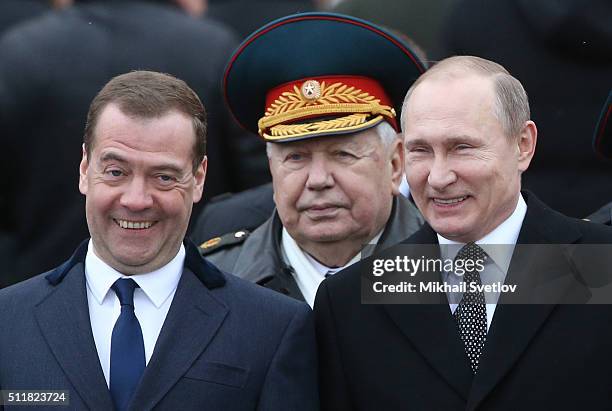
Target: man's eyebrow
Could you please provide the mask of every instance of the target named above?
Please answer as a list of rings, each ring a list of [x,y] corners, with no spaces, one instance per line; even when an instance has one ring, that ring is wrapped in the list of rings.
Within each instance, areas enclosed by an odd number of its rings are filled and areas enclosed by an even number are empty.
[[[181,175],[185,173],[185,170],[181,167],[175,164],[169,163],[165,163],[167,164],[162,164],[151,167],[152,170],[157,171],[162,171],[171,172],[175,174]]]
[[[122,156],[121,155],[114,152],[106,152],[101,156],[100,161],[103,162],[107,162],[114,161],[123,163],[127,163],[127,160]]]
[[[462,143],[469,143],[475,145],[479,144],[480,142],[477,138],[467,135],[459,135],[450,138],[445,142],[449,145],[454,145]]]
[[[160,171],[170,172],[179,175],[185,174],[185,172],[181,166],[173,163],[163,163],[150,167],[151,170],[159,172]],[[113,161],[125,164],[129,163],[127,159],[121,155],[115,152],[110,151],[103,154],[100,159],[100,162],[104,163]]]
[[[420,139],[405,140],[404,143],[405,147],[410,147],[420,145],[430,145],[430,143],[424,139],[418,138]]]
[[[443,140],[443,144],[448,145],[455,145],[461,143],[470,143],[475,145],[481,142],[477,138],[467,135],[457,135]],[[427,145],[425,146],[431,145],[431,142],[425,139],[417,138],[418,139],[406,140],[404,142],[405,147],[411,147],[419,145]]]

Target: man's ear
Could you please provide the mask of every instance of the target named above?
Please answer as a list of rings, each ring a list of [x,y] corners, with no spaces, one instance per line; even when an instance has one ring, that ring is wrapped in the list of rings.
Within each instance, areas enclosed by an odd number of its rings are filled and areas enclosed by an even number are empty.
[[[400,195],[399,189],[404,171],[404,147],[402,138],[397,138],[392,144],[389,148],[390,152],[389,155],[389,159],[391,166],[391,176],[392,192],[394,196]]]
[[[200,201],[202,197],[203,193],[203,189],[205,181],[207,170],[207,158],[208,157],[204,156],[194,175],[195,181],[193,196],[193,202],[196,203]]]
[[[82,150],[82,157],[79,168],[79,190],[83,195],[87,195],[88,185],[87,177],[87,173],[89,165],[87,152],[83,143]]]
[[[527,170],[534,155],[537,142],[537,128],[534,122],[530,120],[525,123],[518,137],[517,143],[518,151],[518,168],[521,173]]]

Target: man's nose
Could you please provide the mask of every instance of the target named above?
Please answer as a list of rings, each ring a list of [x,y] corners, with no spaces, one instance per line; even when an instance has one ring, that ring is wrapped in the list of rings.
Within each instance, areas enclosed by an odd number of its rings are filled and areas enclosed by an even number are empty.
[[[153,203],[153,199],[145,178],[139,177],[134,177],[124,186],[124,190],[120,199],[120,205],[132,211],[139,211],[147,209],[151,207]]]
[[[334,180],[330,162],[323,156],[313,156],[308,172],[308,177],[306,183],[306,188],[313,190],[321,190],[334,186]]]
[[[447,159],[439,157],[435,158],[429,171],[428,180],[428,184],[434,189],[439,191],[444,189],[448,186],[452,184],[457,181],[457,176],[455,172],[452,168]]]

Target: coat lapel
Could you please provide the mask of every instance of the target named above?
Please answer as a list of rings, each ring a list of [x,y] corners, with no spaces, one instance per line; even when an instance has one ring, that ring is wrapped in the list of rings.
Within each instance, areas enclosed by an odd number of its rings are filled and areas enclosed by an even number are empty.
[[[168,392],[187,371],[212,340],[228,313],[228,308],[212,296],[210,292],[189,268],[185,268],[169,311],[156,344],[153,354],[131,403],[130,408],[135,410],[152,409]]]
[[[572,244],[579,240],[581,233],[570,225],[567,218],[549,210],[532,195],[524,194],[528,201],[528,211],[522,226],[507,277],[506,284],[517,284],[528,292],[520,298],[526,298],[534,304],[515,304],[509,303],[513,297],[509,294],[502,295],[498,303],[471,392],[467,409],[472,410],[477,407],[519,360],[533,338],[559,302],[567,298],[570,291],[579,294],[587,289],[574,278],[572,268],[563,252],[561,244]],[[525,247],[526,244],[548,244],[545,249],[548,254],[543,259],[540,248],[535,247]],[[542,295],[546,295],[546,304],[542,304]]]
[[[403,333],[411,342],[415,348],[438,373],[461,397],[467,400],[472,382],[473,376],[462,344],[460,340],[447,303],[445,304],[419,305],[389,305],[384,307],[390,317]]]
[[[385,305],[384,308],[390,317],[402,332],[411,342],[415,348],[452,388],[463,398],[467,400],[472,382],[473,377],[467,357],[449,308],[448,301],[444,293],[426,293],[418,295],[420,304],[406,304]],[[403,243],[403,245],[418,244],[425,244],[430,245],[424,252],[431,252],[431,245],[437,245],[437,238],[434,231],[426,224],[423,228]],[[440,273],[429,273],[430,281],[440,281]],[[424,273],[416,273],[423,279]]]
[[[96,350],[89,317],[84,270],[82,262],[78,262],[73,265],[60,267],[53,274],[67,268],[62,274],[63,280],[57,284],[48,297],[35,307],[35,314],[38,325],[53,354],[78,394],[90,409],[112,409],[113,406]]]

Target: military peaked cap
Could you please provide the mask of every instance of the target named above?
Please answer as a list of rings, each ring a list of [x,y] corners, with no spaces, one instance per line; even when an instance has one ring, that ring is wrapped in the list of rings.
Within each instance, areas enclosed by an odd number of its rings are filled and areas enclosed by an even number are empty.
[[[303,13],[285,17],[272,22],[251,34],[236,50],[226,67],[224,78],[225,97],[230,110],[241,125],[271,142],[286,142],[321,136],[353,133],[364,130],[386,120],[399,132],[397,117],[406,92],[419,75],[425,71],[425,66],[401,38],[382,28],[357,18],[331,13]]]

